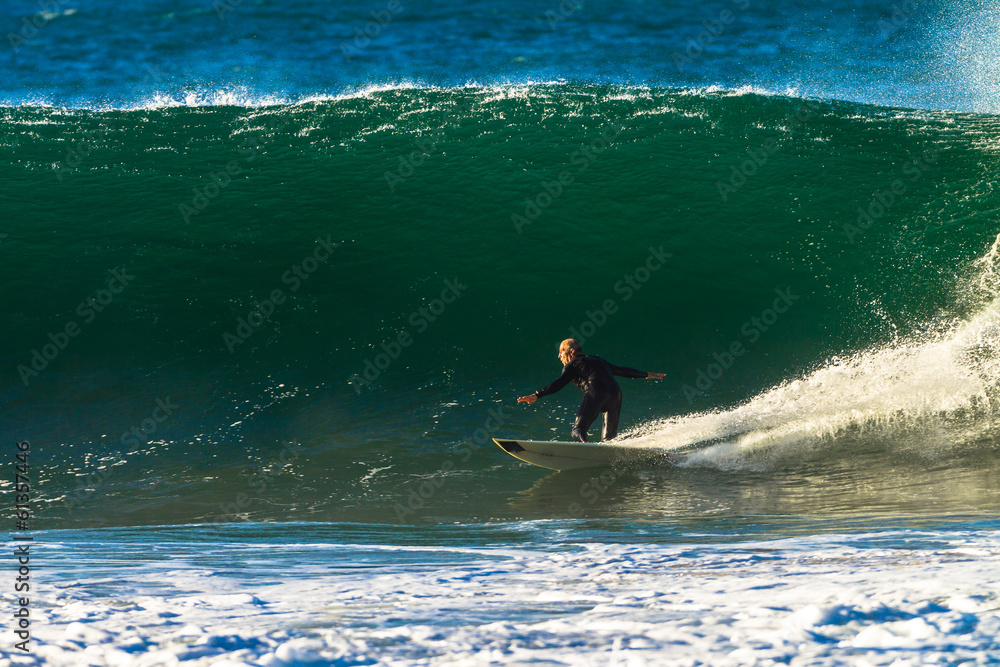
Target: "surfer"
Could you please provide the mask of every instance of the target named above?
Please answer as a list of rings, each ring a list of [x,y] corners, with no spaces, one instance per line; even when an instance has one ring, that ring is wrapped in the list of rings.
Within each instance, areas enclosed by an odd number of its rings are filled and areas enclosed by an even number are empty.
[[[648,373],[631,368],[615,366],[600,357],[582,354],[582,347],[576,339],[569,338],[560,343],[558,358],[565,365],[561,376],[546,387],[530,395],[519,397],[518,403],[534,404],[538,398],[557,392],[572,381],[584,392],[584,398],[576,416],[572,432],[573,439],[579,442],[588,442],[587,432],[600,413],[604,413],[603,440],[608,441],[616,436],[622,401],[621,389],[613,376],[660,379],[665,375],[661,373]]]

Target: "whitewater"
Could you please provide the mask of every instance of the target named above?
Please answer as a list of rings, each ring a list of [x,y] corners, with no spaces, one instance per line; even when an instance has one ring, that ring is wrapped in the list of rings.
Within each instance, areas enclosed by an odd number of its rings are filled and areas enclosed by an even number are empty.
[[[992,523],[939,531],[930,526],[897,531],[864,526],[848,534],[826,533],[779,538],[705,529],[697,534],[652,523],[595,527],[558,521],[413,529],[388,526],[235,524],[213,528],[173,527],[45,534],[40,558],[52,569],[38,589],[34,661],[5,654],[4,664],[109,665],[461,664],[672,665],[958,665],[994,665],[999,654],[996,570],[1000,556]]]

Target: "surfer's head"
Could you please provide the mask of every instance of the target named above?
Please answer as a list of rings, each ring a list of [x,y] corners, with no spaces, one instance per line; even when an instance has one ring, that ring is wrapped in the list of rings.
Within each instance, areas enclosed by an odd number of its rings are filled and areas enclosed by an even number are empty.
[[[563,364],[566,365],[576,357],[582,354],[582,348],[580,344],[576,339],[570,338],[562,341],[559,348],[559,353],[558,357]]]

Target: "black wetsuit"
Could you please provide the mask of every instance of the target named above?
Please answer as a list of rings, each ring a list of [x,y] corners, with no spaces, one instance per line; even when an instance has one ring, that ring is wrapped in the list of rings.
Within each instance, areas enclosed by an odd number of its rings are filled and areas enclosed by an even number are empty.
[[[600,413],[605,413],[604,419],[603,440],[610,440],[616,436],[622,401],[621,390],[613,375],[631,378],[647,378],[649,373],[630,368],[614,366],[602,358],[589,355],[582,355],[576,357],[564,366],[563,372],[559,378],[546,387],[534,393],[539,398],[559,391],[571,381],[584,391],[584,399],[578,411],[572,431],[573,439],[580,442],[588,442],[587,431]]]

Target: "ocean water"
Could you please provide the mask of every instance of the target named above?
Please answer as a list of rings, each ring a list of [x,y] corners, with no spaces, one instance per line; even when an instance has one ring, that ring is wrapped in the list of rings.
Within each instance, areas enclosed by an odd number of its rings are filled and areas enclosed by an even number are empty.
[[[1000,7],[993,2],[724,0],[698,2],[343,2],[240,0],[128,3],[0,0],[0,356],[0,440],[7,446],[5,623],[0,665],[522,665],[983,665],[1000,663],[1000,196],[994,181],[1000,155]],[[557,343],[570,335],[612,362],[667,374],[665,380],[623,380],[622,436],[637,445],[686,450],[669,465],[555,473],[520,463],[491,443],[491,436],[566,440],[580,396],[572,386],[529,407],[515,401],[558,376]],[[21,623],[16,551],[30,538],[30,624]],[[28,499],[15,491],[18,442],[27,449]]]

